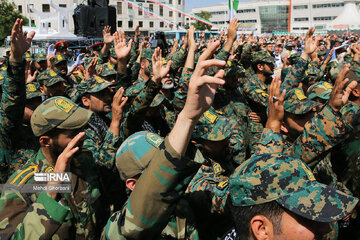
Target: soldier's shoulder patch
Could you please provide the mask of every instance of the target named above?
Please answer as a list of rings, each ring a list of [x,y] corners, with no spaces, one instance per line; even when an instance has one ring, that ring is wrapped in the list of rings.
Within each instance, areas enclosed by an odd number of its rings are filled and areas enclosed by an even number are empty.
[[[103,79],[97,76],[95,76],[95,79],[97,83],[102,83],[105,81]]]
[[[113,70],[114,69],[113,65],[109,64],[108,67],[108,69]]]
[[[67,113],[68,113],[73,109],[75,105],[69,100],[62,98],[58,98],[56,99],[55,100],[55,106],[62,110],[63,111]]]
[[[213,165],[213,169],[215,174],[218,174],[222,172],[222,168],[220,164],[218,163],[214,163]]]
[[[331,89],[334,87],[329,83],[327,82],[323,82],[325,83],[323,84],[326,88]]]
[[[28,84],[27,86],[27,90],[30,92],[35,92],[36,90],[36,86],[33,84]]]
[[[34,165],[27,167],[27,168],[20,172],[15,176],[13,180],[10,181],[11,184],[15,184],[20,185],[24,183],[31,178],[34,174],[34,173],[38,171],[38,165]]]
[[[296,89],[295,92],[295,94],[300,101],[306,99],[307,98],[304,94],[302,90],[298,89]]]
[[[57,74],[55,71],[51,70],[50,69],[49,74],[51,77],[55,77]]]
[[[212,112],[208,110],[208,112],[207,110],[204,114],[204,116],[209,122],[214,123],[217,119],[218,118],[217,115]]]
[[[153,133],[147,133],[145,136],[146,141],[148,142],[152,145],[157,148],[159,148],[159,147],[163,141],[163,138],[157,134]]]
[[[222,190],[223,189],[227,186],[228,186],[228,180],[223,180],[225,181],[222,181],[217,185],[218,189]]]

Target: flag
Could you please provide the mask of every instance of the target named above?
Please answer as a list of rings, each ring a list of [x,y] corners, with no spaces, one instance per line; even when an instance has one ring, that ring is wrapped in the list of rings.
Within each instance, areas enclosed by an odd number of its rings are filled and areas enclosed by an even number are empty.
[[[236,17],[236,12],[238,8],[239,0],[229,0],[229,19],[230,21],[234,18]]]

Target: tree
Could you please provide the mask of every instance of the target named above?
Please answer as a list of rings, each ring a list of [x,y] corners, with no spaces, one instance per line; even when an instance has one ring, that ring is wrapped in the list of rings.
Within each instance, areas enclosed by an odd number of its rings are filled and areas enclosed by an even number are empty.
[[[3,45],[5,38],[11,34],[11,29],[17,18],[21,18],[24,19],[24,23],[26,24],[28,23],[28,19],[21,15],[21,13],[16,9],[16,5],[5,0],[0,0],[0,44]]]
[[[196,30],[200,31],[209,30],[207,31],[211,30],[211,26],[207,24],[203,23],[199,21],[197,21],[194,23],[191,24],[195,27]],[[212,16],[210,12],[204,11],[199,12],[201,13],[195,14],[198,16],[203,19],[207,21],[209,21],[211,17]]]

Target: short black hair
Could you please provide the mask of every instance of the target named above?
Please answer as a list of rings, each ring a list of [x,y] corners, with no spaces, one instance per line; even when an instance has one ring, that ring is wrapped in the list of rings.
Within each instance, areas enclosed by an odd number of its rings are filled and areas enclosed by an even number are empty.
[[[234,221],[237,238],[239,240],[248,240],[251,235],[251,230],[250,222],[253,217],[257,215],[262,215],[269,219],[272,222],[274,230],[274,234],[281,234],[281,223],[282,215],[285,210],[275,201],[270,202],[256,205],[243,207],[234,206],[230,200],[230,211]]]
[[[257,62],[253,62],[252,61],[251,66],[254,72],[255,73],[259,72],[259,70],[257,66],[259,64],[265,65],[264,64],[266,63],[262,61],[255,61]]]

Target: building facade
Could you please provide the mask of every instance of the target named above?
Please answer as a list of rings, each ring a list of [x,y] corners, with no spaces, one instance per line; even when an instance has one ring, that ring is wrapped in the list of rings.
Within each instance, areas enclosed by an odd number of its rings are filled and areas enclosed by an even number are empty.
[[[176,30],[176,27],[168,25],[167,23],[145,13],[121,0],[110,0],[109,5],[116,8],[116,19],[117,29],[127,32],[133,32],[138,24],[141,28],[141,31],[148,33],[154,32],[160,30],[165,31],[172,30]],[[22,15],[28,18],[32,26],[38,26],[39,22],[38,15],[30,10],[30,6],[33,6],[37,11],[45,13],[55,13],[55,9],[52,8],[47,0],[8,0],[13,2]],[[137,4],[142,6],[167,21],[182,27],[184,26],[185,19],[183,15],[177,12],[153,3],[148,0],[132,0]],[[88,1],[78,0],[52,0],[53,3],[61,7],[68,7],[86,2]],[[170,5],[179,10],[184,11],[185,0],[162,0],[163,3]],[[69,31],[74,33],[74,24],[72,16],[73,12],[69,15]],[[48,26],[57,31],[57,19],[55,18]]]
[[[276,31],[286,32],[290,31],[294,33],[305,33],[311,26],[320,25],[328,23],[337,17],[342,11],[344,7],[344,0],[292,0],[292,5],[290,9],[289,2],[291,1],[273,1],[263,1],[241,2],[239,4],[236,15],[239,20],[241,28],[247,32],[255,31],[257,33],[264,33]],[[197,8],[192,9],[191,14],[195,14],[204,11],[210,12],[212,15],[210,21],[221,28],[227,28],[228,15],[228,3],[223,3],[214,6]],[[194,21],[186,17],[186,24],[190,24]],[[216,30],[215,28],[211,30]]]

